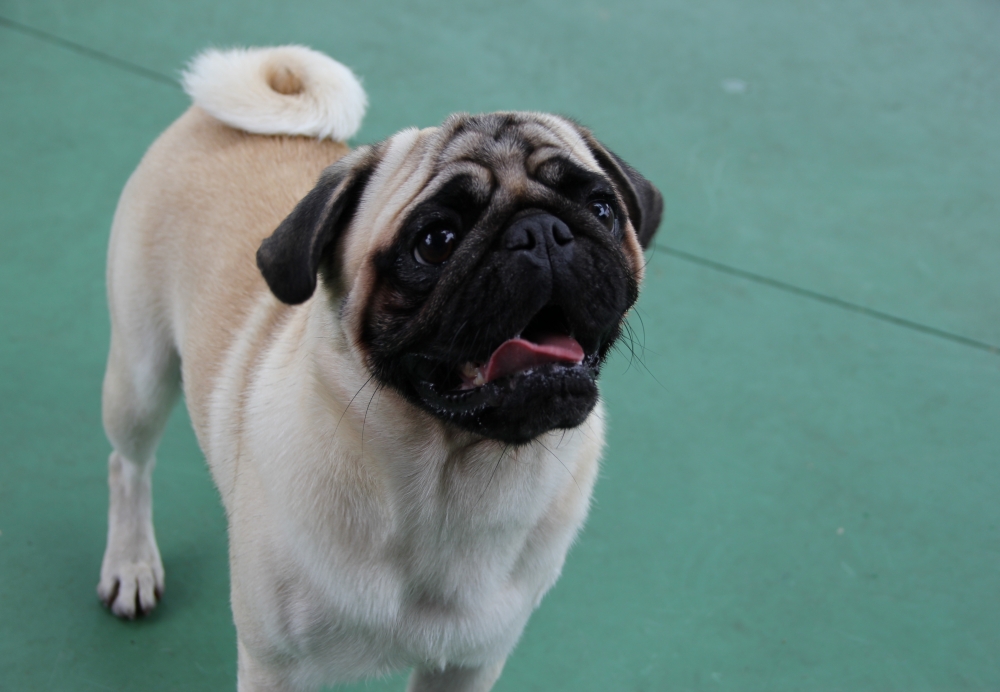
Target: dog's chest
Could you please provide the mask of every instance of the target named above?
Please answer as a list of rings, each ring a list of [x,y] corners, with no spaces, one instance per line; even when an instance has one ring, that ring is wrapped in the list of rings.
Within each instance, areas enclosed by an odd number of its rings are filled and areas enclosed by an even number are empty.
[[[559,474],[572,483],[562,465],[553,467],[536,457],[496,472],[487,487],[477,487],[464,478],[458,497],[440,488],[440,472],[409,479],[411,486],[394,497],[403,499],[375,523],[370,512],[348,518],[341,514],[338,525],[327,524],[322,534],[313,529],[294,528],[279,542],[286,553],[274,561],[285,568],[274,575],[282,585],[274,590],[285,595],[270,608],[273,625],[290,649],[325,669],[362,675],[419,663],[478,663],[500,659],[513,647],[531,611],[558,576],[566,546],[579,522],[553,523],[553,502],[564,490]]]

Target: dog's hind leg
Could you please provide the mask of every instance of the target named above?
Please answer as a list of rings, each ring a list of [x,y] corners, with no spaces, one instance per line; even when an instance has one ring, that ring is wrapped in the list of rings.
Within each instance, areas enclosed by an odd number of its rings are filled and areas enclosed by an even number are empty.
[[[164,589],[164,572],[154,532],[152,514],[151,477],[155,461],[155,450],[179,391],[179,359],[169,334],[169,329],[151,301],[144,300],[145,287],[134,283],[142,277],[123,276],[124,281],[114,282],[111,269],[109,277],[112,329],[111,345],[103,389],[103,418],[105,430],[113,448],[109,461],[110,506],[107,544],[97,590],[100,598],[117,616],[131,619],[148,612],[155,606]]]

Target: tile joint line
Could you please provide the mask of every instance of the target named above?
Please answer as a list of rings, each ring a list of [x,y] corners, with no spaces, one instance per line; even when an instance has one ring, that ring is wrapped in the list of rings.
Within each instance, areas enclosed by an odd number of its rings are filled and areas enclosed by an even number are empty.
[[[654,243],[653,247],[675,258],[733,276],[748,280],[803,297],[864,315],[872,318],[994,354],[1000,355],[1000,346],[994,345],[916,322],[834,297],[708,259],[659,243]]]
[[[61,47],[132,73],[180,89],[178,81],[166,75],[108,54],[48,33],[21,23],[0,16],[0,25],[21,33]]]

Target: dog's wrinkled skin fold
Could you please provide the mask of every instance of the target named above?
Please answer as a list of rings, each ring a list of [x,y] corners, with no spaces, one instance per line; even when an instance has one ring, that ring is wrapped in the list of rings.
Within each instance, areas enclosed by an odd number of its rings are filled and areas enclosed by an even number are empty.
[[[113,226],[108,271],[112,339],[104,390],[104,421],[111,443],[109,537],[98,592],[117,615],[130,618],[153,608],[165,584],[152,524],[150,481],[156,444],[182,384],[190,416],[225,506],[229,523],[232,606],[238,632],[239,690],[301,690],[414,666],[410,690],[490,690],[533,609],[558,576],[568,549],[586,515],[604,438],[604,417],[594,380],[642,281],[643,252],[659,222],[662,203],[657,190],[572,121],[533,112],[451,117],[441,128],[403,131],[383,142],[351,152],[340,141],[247,133],[224,124],[195,104],[154,143],[123,191]],[[444,262],[418,249],[429,229],[451,243]]]

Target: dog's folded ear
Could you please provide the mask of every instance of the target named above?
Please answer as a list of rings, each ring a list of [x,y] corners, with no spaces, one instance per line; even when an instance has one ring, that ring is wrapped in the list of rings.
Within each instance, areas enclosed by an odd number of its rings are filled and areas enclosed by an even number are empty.
[[[376,150],[371,146],[358,148],[326,169],[313,189],[299,202],[291,213],[261,245],[256,254],[257,264],[272,293],[283,302],[292,305],[299,304],[309,299],[315,291],[318,272],[324,257],[350,223],[366,184],[378,160]]]
[[[640,245],[644,249],[648,248],[661,222],[664,204],[662,194],[655,186],[631,166],[604,146],[586,129],[580,128],[590,150],[606,173],[610,176],[624,197],[628,208],[628,213],[637,234]]]

